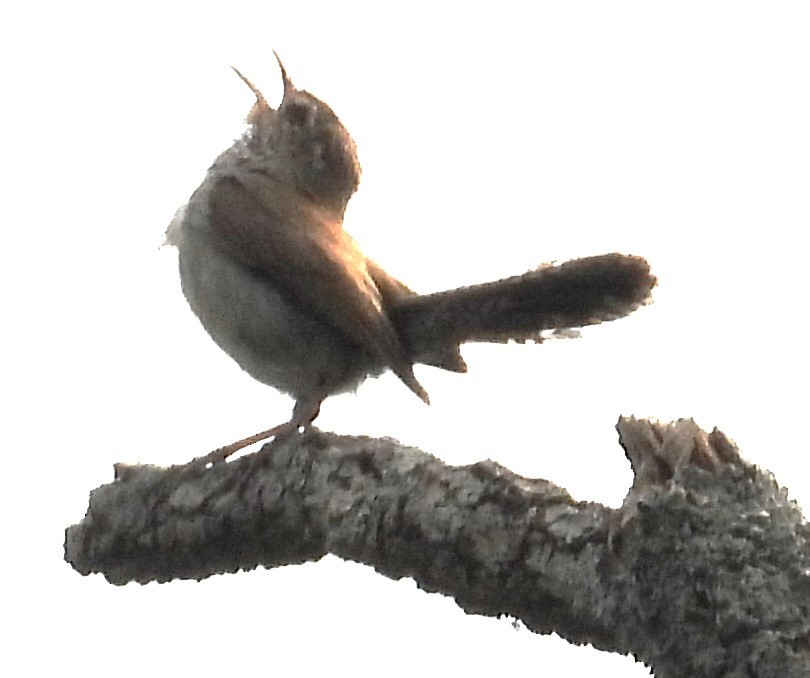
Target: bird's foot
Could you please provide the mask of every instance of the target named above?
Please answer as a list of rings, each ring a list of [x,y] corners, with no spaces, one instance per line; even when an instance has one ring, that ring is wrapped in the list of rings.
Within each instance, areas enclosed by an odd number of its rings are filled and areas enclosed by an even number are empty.
[[[209,466],[226,461],[228,457],[245,448],[255,443],[272,438],[278,439],[288,435],[298,430],[297,422],[289,421],[274,427],[247,437],[225,446],[218,448],[203,456],[195,458],[191,463],[197,465]]]

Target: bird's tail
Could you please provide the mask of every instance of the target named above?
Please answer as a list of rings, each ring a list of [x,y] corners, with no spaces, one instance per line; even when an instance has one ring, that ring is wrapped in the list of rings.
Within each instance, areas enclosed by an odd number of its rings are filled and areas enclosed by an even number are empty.
[[[392,318],[406,345],[414,355],[425,354],[466,342],[494,342],[539,340],[543,330],[562,329],[597,324],[623,317],[649,302],[652,288],[657,284],[647,261],[640,257],[617,254],[609,254],[569,261],[560,265],[544,266],[525,274],[483,284],[427,295],[410,296],[399,299],[390,310]]]

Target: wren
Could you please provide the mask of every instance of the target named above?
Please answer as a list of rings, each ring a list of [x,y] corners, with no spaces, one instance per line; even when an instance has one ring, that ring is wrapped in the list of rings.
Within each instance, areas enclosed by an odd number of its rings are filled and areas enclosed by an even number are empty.
[[[543,331],[594,324],[623,317],[649,301],[655,280],[645,259],[615,253],[575,260],[556,266],[546,266],[508,279],[420,296],[366,257],[343,227],[344,209],[359,185],[361,172],[354,140],[329,106],[314,96],[295,87],[276,54],[283,81],[283,97],[277,109],[270,106],[260,91],[234,68],[256,97],[245,134],[215,160],[201,184],[167,230],[167,242],[178,247],[181,288],[194,313],[218,346],[255,379],[292,396],[296,402],[289,421],[211,453],[206,460],[218,460],[254,442],[310,426],[326,396],[353,390],[367,378],[391,370],[418,397],[428,404],[428,394],[415,377],[412,365],[422,363],[457,372],[467,371],[458,346],[469,341],[497,342],[539,340]]]

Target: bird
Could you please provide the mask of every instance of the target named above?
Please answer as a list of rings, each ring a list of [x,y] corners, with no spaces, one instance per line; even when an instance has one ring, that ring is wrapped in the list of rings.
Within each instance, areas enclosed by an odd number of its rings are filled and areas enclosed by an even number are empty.
[[[429,404],[428,394],[413,372],[414,364],[425,364],[460,373],[468,371],[459,349],[466,342],[541,341],[543,331],[580,327],[620,318],[648,303],[657,280],[642,257],[613,253],[549,265],[505,279],[422,296],[366,257],[342,224],[346,207],[359,185],[361,173],[355,142],[334,111],[320,99],[294,85],[278,55],[274,52],[283,83],[281,104],[273,108],[258,88],[235,67],[231,68],[255,95],[244,134],[216,158],[202,182],[168,225],[166,243],[177,247],[181,289],[195,315],[216,344],[253,378],[292,396],[295,402],[290,420],[211,452],[206,461],[220,461],[253,443],[307,429],[317,417],[324,398],[356,389],[364,380],[390,370],[422,401]]]

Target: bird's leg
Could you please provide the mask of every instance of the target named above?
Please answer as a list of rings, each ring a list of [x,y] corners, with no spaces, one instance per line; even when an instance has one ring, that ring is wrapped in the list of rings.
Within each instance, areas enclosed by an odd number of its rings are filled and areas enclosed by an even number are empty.
[[[297,400],[290,420],[264,431],[257,433],[215,450],[204,456],[196,458],[190,463],[206,466],[222,462],[235,453],[244,448],[255,443],[271,438],[278,439],[309,426],[319,413],[321,398],[315,399],[301,399]]]

